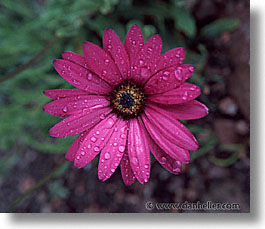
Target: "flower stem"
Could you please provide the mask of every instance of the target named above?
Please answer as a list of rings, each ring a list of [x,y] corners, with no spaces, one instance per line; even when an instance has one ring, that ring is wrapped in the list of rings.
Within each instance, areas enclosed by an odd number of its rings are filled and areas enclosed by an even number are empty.
[[[35,191],[45,184],[46,183],[51,179],[55,177],[58,172],[64,167],[66,163],[69,163],[66,160],[65,162],[61,164],[57,167],[49,174],[38,182],[36,185],[31,188],[25,193],[15,200],[8,208],[6,212],[10,213],[14,211],[25,199]]]

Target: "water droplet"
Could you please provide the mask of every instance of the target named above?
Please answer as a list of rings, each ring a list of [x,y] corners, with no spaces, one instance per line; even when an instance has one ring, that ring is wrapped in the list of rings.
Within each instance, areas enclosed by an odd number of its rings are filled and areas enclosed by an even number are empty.
[[[89,150],[91,147],[91,145],[89,143],[87,147],[88,147]]]
[[[115,169],[111,169],[111,172],[114,173],[115,171]]]
[[[141,71],[141,76],[143,77],[147,77],[148,75],[148,69],[146,68],[142,68]]]
[[[63,109],[63,112],[66,113],[68,109],[67,109],[66,105]]]
[[[136,41],[134,40],[132,40],[132,44],[135,45],[136,45]]]
[[[152,52],[152,48],[149,47],[147,50],[150,52]]]
[[[148,181],[147,177],[146,179],[145,177],[144,182],[147,183]]]
[[[112,128],[112,127],[114,124],[114,122],[112,118],[110,118],[107,123],[107,127],[106,125],[107,128]]]
[[[187,100],[188,96],[187,90],[186,92],[185,90],[184,96],[182,98],[183,100]]]
[[[114,146],[118,146],[116,145],[119,143],[115,142],[113,144]]]
[[[147,170],[149,167],[149,165],[147,164],[144,166]]]
[[[85,152],[83,151],[81,151],[81,155],[84,156],[85,154]]]
[[[99,135],[101,133],[98,131],[96,131],[96,134]]]
[[[104,156],[106,160],[110,159],[111,156],[110,153],[106,152]]]
[[[167,160],[165,157],[162,157],[161,160],[161,164],[165,164]]]
[[[126,135],[125,134],[121,134],[120,138],[121,137],[123,139],[127,138],[126,137]]]
[[[124,146],[119,146],[118,150],[121,152],[124,152],[125,148]]]
[[[135,157],[133,157],[131,162],[134,164],[137,164],[138,163],[138,159]]]
[[[174,74],[175,72],[175,75],[176,79],[180,81],[182,80],[182,70],[180,69],[176,69],[178,70],[175,70]]]
[[[140,66],[144,64],[144,62],[141,58],[139,61]]]
[[[100,117],[100,119],[105,119],[105,114],[101,114]]]
[[[106,58],[104,62],[107,64],[109,63],[109,60],[107,59]]]
[[[105,70],[104,71],[103,69],[102,74],[104,77],[107,73],[107,71]]]
[[[73,80],[73,84],[78,85],[80,85],[80,82],[77,80]]]
[[[94,149],[95,152],[99,152],[100,150],[101,149],[97,146],[95,146]]]
[[[194,71],[194,67],[192,65],[190,68],[189,66],[189,71],[192,72]]]
[[[93,136],[92,135],[91,140],[92,142],[96,142],[97,138]]]
[[[109,50],[113,47],[110,45],[107,46],[108,50]]]
[[[93,79],[92,78],[92,74],[90,73],[88,73],[87,78],[89,80]]]

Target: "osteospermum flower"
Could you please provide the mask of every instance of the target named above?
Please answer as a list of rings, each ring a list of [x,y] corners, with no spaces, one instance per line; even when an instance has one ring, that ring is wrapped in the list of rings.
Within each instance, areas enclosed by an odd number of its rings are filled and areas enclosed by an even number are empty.
[[[49,132],[52,137],[63,137],[80,134],[67,151],[65,158],[70,161],[74,161],[75,167],[80,168],[85,166],[99,154],[98,173],[99,179],[104,181],[110,177],[120,164],[122,177],[126,185],[131,185],[137,179],[142,184],[148,181],[150,174],[150,151],[159,163],[166,169],[175,175],[181,172],[181,163],[188,163],[190,159],[189,150],[198,150],[198,144],[193,135],[177,119],[187,120],[201,118],[208,113],[207,107],[194,99],[200,95],[200,87],[185,82],[194,71],[194,66],[187,64],[182,64],[186,51],[182,48],[172,49],[161,55],[162,43],[160,35],[154,35],[145,44],[139,27],[135,24],[129,31],[123,44],[113,30],[106,29],[103,36],[103,49],[92,43],[86,41],[83,45],[84,56],[67,51],[62,53],[63,59],[56,59],[53,63],[56,70],[64,79],[78,89],[46,90],[44,94],[55,100],[44,107],[45,112],[65,119],[54,126]]]

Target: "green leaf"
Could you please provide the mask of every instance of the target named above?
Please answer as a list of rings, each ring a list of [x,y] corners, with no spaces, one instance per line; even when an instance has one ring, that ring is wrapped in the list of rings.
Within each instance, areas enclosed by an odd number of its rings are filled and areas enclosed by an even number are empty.
[[[229,18],[225,18],[223,19],[219,19],[209,24],[202,28],[201,32],[201,36],[206,39],[211,39],[217,37],[221,34],[225,32],[230,32],[234,30],[239,27],[240,21],[237,19]]]
[[[188,37],[192,38],[195,36],[196,32],[196,26],[194,18],[188,10],[184,8],[175,8],[173,11],[174,15],[173,15],[175,22],[175,28],[179,30],[186,34]]]

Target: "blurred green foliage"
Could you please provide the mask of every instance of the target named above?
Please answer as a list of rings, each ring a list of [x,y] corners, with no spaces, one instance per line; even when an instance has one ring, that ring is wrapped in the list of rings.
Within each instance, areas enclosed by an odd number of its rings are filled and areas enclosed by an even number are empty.
[[[131,25],[136,23],[140,25],[146,40],[155,33],[159,33],[163,40],[163,51],[179,46],[185,47],[187,55],[185,62],[196,66],[196,72],[190,80],[202,87],[206,83],[202,72],[208,58],[207,49],[201,40],[217,36],[221,33],[235,29],[238,25],[238,21],[234,19],[221,19],[210,23],[199,31],[196,25],[196,20],[187,5],[187,1],[179,0],[162,1],[104,0],[80,0],[76,1],[64,0],[44,0],[40,1],[28,0],[24,1],[16,0],[0,0],[0,82],[0,107],[0,150],[23,149],[25,145],[46,153],[65,153],[76,136],[60,139],[51,138],[48,134],[48,130],[61,119],[44,113],[41,108],[51,100],[41,93],[48,89],[71,88],[53,69],[52,62],[55,58],[60,58],[60,53],[65,50],[81,53],[82,43],[87,40],[101,45],[101,38],[105,28],[113,28],[123,41]],[[11,72],[22,66],[27,65],[30,60],[33,60],[37,60],[24,70],[15,75]],[[214,106],[206,97],[202,95],[199,99],[214,110]],[[11,74],[10,80],[5,79],[6,74]],[[196,47],[190,49],[190,44]],[[48,48],[42,49],[48,44]]]

